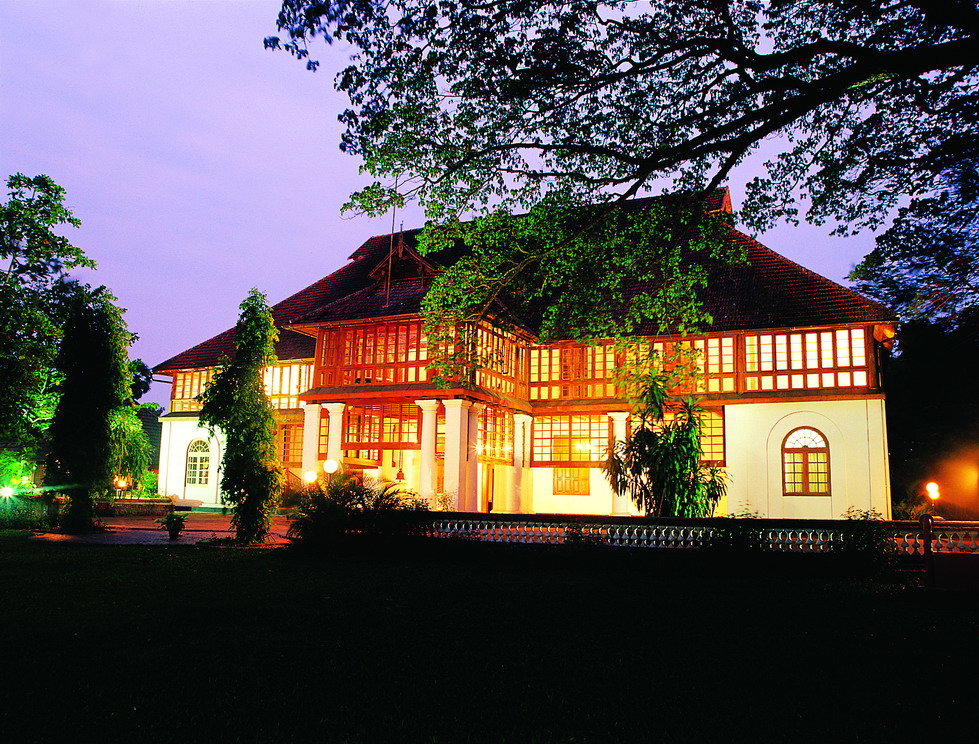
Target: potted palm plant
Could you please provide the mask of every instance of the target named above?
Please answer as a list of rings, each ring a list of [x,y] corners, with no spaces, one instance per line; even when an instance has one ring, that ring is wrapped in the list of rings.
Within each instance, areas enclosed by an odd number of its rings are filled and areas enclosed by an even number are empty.
[[[170,511],[164,516],[154,521],[161,525],[161,528],[167,531],[170,540],[177,540],[185,526],[186,518],[185,514],[174,511]]]

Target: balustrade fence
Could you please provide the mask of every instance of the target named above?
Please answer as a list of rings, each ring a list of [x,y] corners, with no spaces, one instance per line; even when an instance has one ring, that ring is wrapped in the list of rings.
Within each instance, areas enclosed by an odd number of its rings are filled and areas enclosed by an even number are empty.
[[[749,545],[768,551],[800,553],[828,553],[865,543],[868,537],[892,544],[896,552],[907,555],[924,555],[926,539],[920,523],[903,521],[873,522],[850,520],[698,519],[604,517],[569,515],[495,515],[464,513],[435,513],[426,531],[432,537],[529,544],[560,544],[565,543],[598,544],[618,547],[688,549],[728,544]],[[932,551],[936,553],[979,553],[979,522],[936,522],[931,533]]]

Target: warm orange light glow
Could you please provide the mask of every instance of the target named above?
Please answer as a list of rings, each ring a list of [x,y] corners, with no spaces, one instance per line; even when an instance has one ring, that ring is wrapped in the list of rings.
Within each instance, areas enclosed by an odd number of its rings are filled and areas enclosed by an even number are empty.
[[[939,485],[935,482],[930,482],[925,485],[925,489],[928,497],[933,500],[937,500],[940,496]]]
[[[309,470],[304,473],[303,477],[304,481],[308,484],[314,483],[317,479],[317,474],[314,470]]]
[[[127,485],[127,481],[124,477],[119,477],[116,482],[116,487],[121,490],[126,489]]]
[[[339,469],[339,464],[336,460],[330,459],[324,463],[323,469],[327,474],[331,474],[336,473]]]

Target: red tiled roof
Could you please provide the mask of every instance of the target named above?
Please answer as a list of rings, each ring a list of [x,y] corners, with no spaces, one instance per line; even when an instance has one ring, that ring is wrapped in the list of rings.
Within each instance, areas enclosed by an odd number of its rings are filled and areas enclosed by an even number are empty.
[[[719,331],[798,327],[895,320],[894,314],[885,307],[796,264],[733,228],[730,238],[745,248],[749,261],[748,265],[715,265],[702,299],[714,322],[710,330]],[[392,282],[390,290],[368,276],[388,254],[392,236],[373,236],[351,254],[349,264],[271,307],[281,335],[275,349],[280,360],[313,358],[315,339],[285,328],[289,325],[418,313],[425,290],[423,281]],[[222,355],[234,353],[232,328],[153,367],[155,373],[214,365]],[[443,266],[453,263],[462,253],[457,248],[426,256],[426,261]],[[711,208],[730,208],[726,189],[712,199]],[[403,239],[409,250],[414,250],[419,230],[404,231]],[[634,209],[643,207],[650,199],[637,199],[628,204]],[[537,327],[535,319],[527,318],[528,327]],[[636,292],[650,289],[637,284]]]

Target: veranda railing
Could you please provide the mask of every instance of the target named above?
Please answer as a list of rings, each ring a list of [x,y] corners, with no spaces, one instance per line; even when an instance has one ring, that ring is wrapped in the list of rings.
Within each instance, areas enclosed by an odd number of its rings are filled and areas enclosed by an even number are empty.
[[[428,533],[435,538],[462,538],[493,542],[536,544],[557,544],[580,541],[619,547],[661,549],[690,549],[703,547],[722,537],[722,532],[750,534],[760,546],[772,551],[800,553],[827,553],[842,547],[860,531],[867,528],[867,522],[843,520],[747,519],[698,519],[648,518],[566,515],[523,515],[501,514],[434,513]],[[932,551],[938,553],[979,553],[979,522],[939,522],[934,523],[931,536]],[[908,555],[924,555],[926,539],[920,523],[903,521],[875,522],[892,540],[896,552]]]

